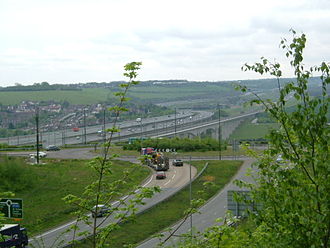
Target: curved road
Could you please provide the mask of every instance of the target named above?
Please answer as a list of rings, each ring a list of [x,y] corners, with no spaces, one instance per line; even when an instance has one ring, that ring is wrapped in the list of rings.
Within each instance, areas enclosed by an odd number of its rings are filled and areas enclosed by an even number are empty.
[[[188,183],[190,179],[190,165],[185,164],[181,167],[176,167],[170,166],[170,169],[166,173],[167,177],[163,180],[156,180],[155,173],[148,178],[143,185],[143,187],[148,187],[159,186],[162,190],[161,192],[156,194],[150,199],[145,199],[145,205],[139,206],[139,212],[143,211],[151,207],[160,201],[165,199],[179,190],[180,188]],[[38,236],[30,240],[30,244],[34,247],[38,247],[38,245],[42,244],[46,247],[55,247],[58,242],[55,240],[59,237],[64,240],[64,244],[60,244],[62,246],[72,239],[73,234],[71,231],[64,234],[63,233],[68,229],[70,225],[74,224],[74,221],[72,221]],[[47,156],[51,158],[84,158],[88,159],[95,157],[95,153],[91,153],[91,148],[84,148],[82,149],[66,149],[47,153]],[[80,231],[91,231],[90,227],[82,223],[79,225]],[[193,167],[191,167],[191,176],[194,177],[198,171]],[[21,152],[19,153],[10,153],[13,155],[25,155],[26,153]],[[109,218],[104,224],[104,226],[114,220]],[[99,217],[98,221],[102,221],[104,219]],[[113,205],[117,204],[117,202],[114,202]]]
[[[192,217],[193,232],[202,231],[211,226],[215,224],[215,220],[218,218],[224,217],[227,210],[227,190],[239,190],[239,188],[232,183],[236,179],[252,182],[251,178],[245,175],[248,168],[250,168],[254,160],[250,159],[245,160],[242,166],[238,172],[228,185],[218,194],[214,197],[206,204],[200,208],[200,214],[194,214]],[[172,237],[164,244],[174,246],[179,240],[178,235],[185,234],[190,232],[190,219],[189,217],[178,230],[173,237]],[[156,247],[161,241],[157,238],[152,238],[147,240],[139,245],[138,248],[151,248]],[[168,232],[164,232],[162,241],[167,238],[169,234]],[[178,226],[180,222],[173,226],[173,231]]]
[[[247,178],[245,175],[248,168],[250,168],[253,161],[252,159],[245,159],[244,163],[239,171],[227,186],[223,190],[200,209],[200,214],[194,214],[192,218],[193,222],[194,231],[202,231],[215,224],[215,218],[224,217],[227,209],[227,190],[239,190],[233,183],[234,179],[239,179],[251,182],[251,178]],[[146,206],[142,206],[139,211],[142,211],[151,206],[179,190],[181,186],[189,181],[189,165],[186,164],[182,167],[171,167],[167,174],[167,179],[163,180],[154,180],[154,175],[148,179],[146,183],[142,186],[153,186],[157,185],[162,188],[162,192],[155,195],[152,199],[148,199]],[[88,159],[93,157],[96,154],[91,152],[91,148],[81,148],[77,149],[66,149],[55,152],[48,152],[48,157],[55,158],[84,158]],[[190,232],[190,221],[189,217],[178,230],[175,236],[170,239],[166,242],[166,245],[173,245],[178,242],[178,235]],[[45,240],[52,240],[67,228],[69,224],[68,224],[44,234],[41,237]],[[160,241],[156,238],[152,238],[142,243],[137,247],[142,248],[149,248],[156,247]],[[193,176],[197,173],[193,166],[193,171]],[[163,233],[165,239],[168,235],[168,231],[167,233]],[[25,154],[21,152],[14,154],[19,155]],[[177,227],[176,224],[173,228]]]

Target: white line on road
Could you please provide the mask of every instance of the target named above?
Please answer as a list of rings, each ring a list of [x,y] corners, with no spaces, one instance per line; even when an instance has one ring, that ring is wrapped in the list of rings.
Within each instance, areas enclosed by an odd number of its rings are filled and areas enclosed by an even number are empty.
[[[143,185],[141,186],[144,187],[149,184],[152,180],[152,178],[151,176],[148,182],[147,182]]]
[[[171,178],[169,181],[164,184],[164,186],[171,182]]]
[[[64,228],[65,227],[66,227],[75,223],[77,221],[72,221],[72,222],[65,224],[59,227],[54,229],[42,234],[43,235],[39,235],[35,237],[33,237],[35,238],[30,240],[32,240],[40,238],[51,233],[59,230]]]

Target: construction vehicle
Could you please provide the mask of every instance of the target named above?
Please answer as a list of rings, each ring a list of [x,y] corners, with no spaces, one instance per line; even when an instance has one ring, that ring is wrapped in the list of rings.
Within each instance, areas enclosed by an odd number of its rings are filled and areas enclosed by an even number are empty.
[[[0,227],[0,248],[17,247],[15,248],[22,247],[26,247],[28,244],[28,238],[26,229],[19,226],[21,225],[17,224],[5,224],[1,226]]]
[[[141,150],[141,154],[144,155],[146,155],[145,159],[145,163],[150,167],[156,170],[157,171],[167,171],[169,168],[169,158],[165,156],[164,155],[164,154],[160,152],[156,152],[154,148],[142,148]]]

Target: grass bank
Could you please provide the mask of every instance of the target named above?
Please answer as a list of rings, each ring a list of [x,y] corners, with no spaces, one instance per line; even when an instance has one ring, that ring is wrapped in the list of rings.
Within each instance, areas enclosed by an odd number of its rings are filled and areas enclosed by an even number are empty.
[[[136,217],[134,221],[125,223],[121,227],[121,228],[113,232],[109,240],[111,247],[123,247],[129,244],[136,244],[151,236],[176,222],[184,217],[185,210],[189,208],[189,187],[185,188],[170,198]],[[191,164],[197,168],[199,172],[206,162],[210,163],[207,170],[197,179],[192,184],[193,199],[201,199],[208,200],[224,187],[236,173],[242,164],[242,161],[192,161]],[[214,186],[205,187],[204,182],[212,182]],[[80,247],[91,247],[86,243]],[[203,194],[200,193],[201,190],[205,190]]]
[[[26,163],[23,158],[4,157],[0,157],[0,181],[1,179],[0,191],[13,191],[16,198],[23,198],[24,220],[20,223],[28,229],[30,236],[65,222],[73,218],[71,214],[75,209],[70,206],[65,204],[62,198],[68,194],[81,195],[84,189],[84,187],[96,179],[95,173],[91,169],[86,160],[79,160],[75,159],[69,160],[63,160],[47,159],[43,160],[47,164],[37,165],[31,165]],[[128,185],[121,191],[126,192],[135,185],[139,184],[148,176],[150,172],[147,168],[141,167],[135,168],[129,179]],[[123,177],[123,173],[124,169],[133,170],[132,163],[121,161],[115,161],[112,170],[113,174],[109,178],[109,180],[117,180]]]
[[[244,122],[234,131],[230,137],[230,139],[237,139],[235,140],[244,139],[259,139],[264,138],[268,134],[271,129],[275,129],[279,126],[275,123],[258,123]]]

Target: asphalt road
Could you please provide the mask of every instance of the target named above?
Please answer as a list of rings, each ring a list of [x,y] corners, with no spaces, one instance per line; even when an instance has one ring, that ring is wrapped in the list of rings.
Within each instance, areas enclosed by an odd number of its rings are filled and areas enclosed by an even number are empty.
[[[146,199],[145,202],[147,204],[139,206],[139,212],[143,211],[151,207],[160,201],[165,199],[179,190],[180,188],[188,183],[190,179],[190,167],[187,163],[182,167],[176,167],[170,166],[170,169],[166,173],[167,176],[166,179],[160,180],[156,180],[155,176],[155,172],[144,182],[143,187],[148,187],[159,186],[162,190],[161,192],[156,194],[150,199]],[[64,240],[64,243],[60,245],[60,247],[64,246],[67,242],[71,240],[73,234],[71,231],[63,234],[74,222],[74,220],[59,227],[53,229],[43,234],[33,238],[30,241],[30,246],[37,247],[41,244],[43,244],[42,248],[43,247],[58,247],[53,244],[58,244],[57,238],[59,240]],[[85,149],[76,149],[64,150],[53,152],[48,152],[48,157],[53,158],[91,158],[95,156],[95,153],[90,152],[90,147]],[[79,225],[80,231],[91,231],[91,227],[81,223]],[[105,226],[114,220],[110,218],[106,220],[103,218],[98,218],[98,222],[104,221],[103,226]],[[194,177],[198,171],[193,167],[191,167],[191,176]],[[112,204],[117,204],[116,202]],[[60,239],[57,237],[61,237]],[[137,159],[130,159],[133,160]]]
[[[251,167],[253,160],[249,159],[244,161],[244,163],[239,171],[227,186],[218,194],[214,197],[206,204],[200,208],[200,214],[194,214],[192,217],[193,232],[202,231],[211,226],[214,225],[217,218],[224,217],[227,210],[227,190],[239,190],[239,188],[232,183],[236,179],[252,182],[251,178],[246,176],[246,170]],[[178,235],[184,234],[190,232],[190,218],[188,218],[178,230],[176,233],[176,235],[169,239],[165,244],[165,246],[171,245],[174,246],[179,240]],[[151,248],[156,247],[161,241],[157,238],[152,238],[147,240],[139,245],[138,248]],[[168,237],[169,233],[167,232],[162,233],[164,238],[161,240],[164,240]],[[173,231],[182,221],[177,222],[179,223],[172,227]]]

